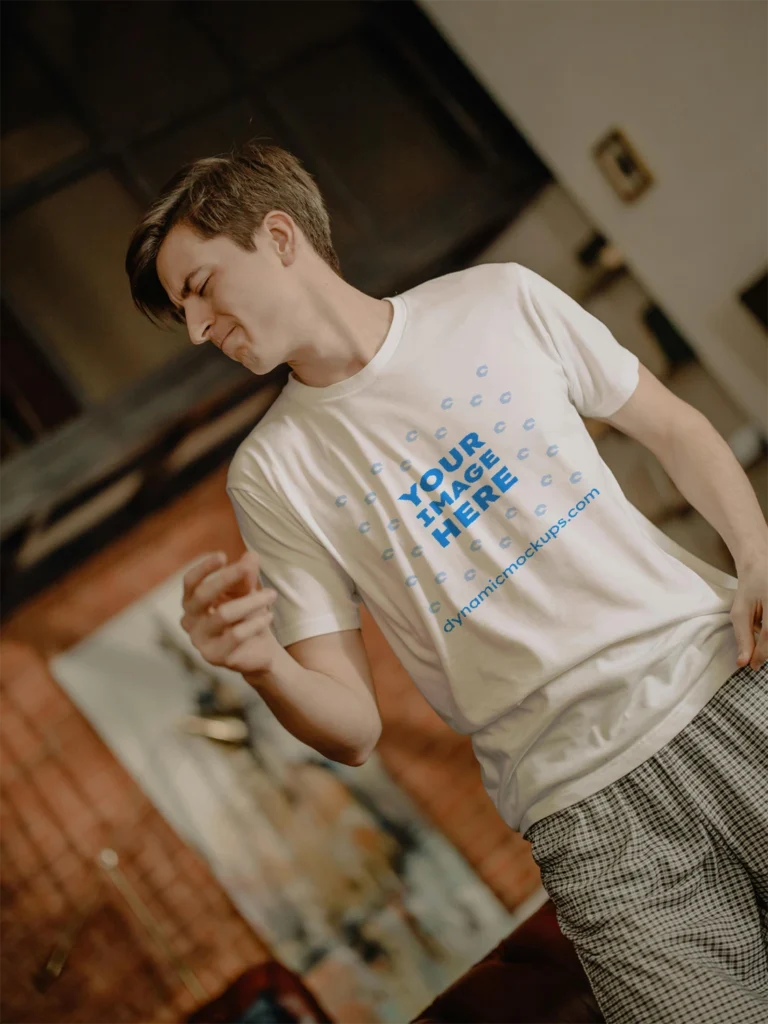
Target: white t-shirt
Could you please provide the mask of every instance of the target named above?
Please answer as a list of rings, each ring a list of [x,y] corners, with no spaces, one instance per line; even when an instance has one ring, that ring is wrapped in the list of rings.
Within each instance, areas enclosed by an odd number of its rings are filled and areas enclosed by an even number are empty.
[[[485,264],[433,280],[392,298],[393,320],[381,349],[358,374],[325,388],[307,387],[292,376],[280,397],[238,450],[229,470],[228,487],[245,544],[260,554],[265,581],[277,590],[275,633],[284,647],[310,636],[359,627],[358,602],[367,607],[416,685],[443,719],[461,733],[470,734],[486,788],[507,824],[524,832],[534,821],[596,792],[641,764],[687,724],[736,668],[737,647],[729,616],[736,581],[673,544],[628,502],[579,417],[609,417],[625,403],[638,383],[638,361],[601,323],[557,287],[519,264]]]

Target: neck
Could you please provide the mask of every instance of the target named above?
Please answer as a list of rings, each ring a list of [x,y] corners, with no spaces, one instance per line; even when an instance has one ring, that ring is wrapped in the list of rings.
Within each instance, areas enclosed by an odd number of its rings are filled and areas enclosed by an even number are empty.
[[[300,321],[304,324],[299,341],[292,356],[288,361],[296,377],[304,384],[314,387],[325,387],[346,379],[359,372],[376,354],[386,338],[394,312],[391,302],[372,297],[358,290],[329,270],[308,284],[305,292],[306,302]]]

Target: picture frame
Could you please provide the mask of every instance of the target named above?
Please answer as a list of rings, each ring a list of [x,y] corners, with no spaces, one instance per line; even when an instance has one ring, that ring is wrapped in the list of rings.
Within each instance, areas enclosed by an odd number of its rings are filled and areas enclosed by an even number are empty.
[[[654,175],[622,129],[615,126],[593,146],[593,156],[601,172],[618,196],[626,203],[635,202],[651,187],[655,180]]]

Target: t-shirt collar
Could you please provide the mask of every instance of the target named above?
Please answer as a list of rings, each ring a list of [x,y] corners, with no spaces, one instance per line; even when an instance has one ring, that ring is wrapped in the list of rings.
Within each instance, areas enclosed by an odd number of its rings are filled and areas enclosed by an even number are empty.
[[[347,396],[372,382],[381,372],[395,352],[403,334],[406,318],[406,308],[404,300],[399,296],[385,298],[393,307],[393,316],[383,343],[370,361],[358,372],[345,379],[324,387],[316,387],[307,385],[298,380],[292,372],[289,377],[283,393],[287,397],[307,403],[325,402]]]

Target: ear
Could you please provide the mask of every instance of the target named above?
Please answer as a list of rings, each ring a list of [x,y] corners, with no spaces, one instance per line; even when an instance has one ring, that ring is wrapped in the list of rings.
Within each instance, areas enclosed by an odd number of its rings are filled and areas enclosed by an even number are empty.
[[[289,214],[279,210],[273,210],[266,215],[262,224],[262,228],[269,236],[276,252],[284,266],[290,266],[296,258],[296,251],[298,236],[298,229]]]

